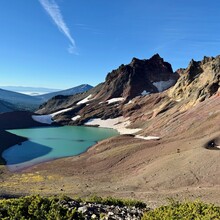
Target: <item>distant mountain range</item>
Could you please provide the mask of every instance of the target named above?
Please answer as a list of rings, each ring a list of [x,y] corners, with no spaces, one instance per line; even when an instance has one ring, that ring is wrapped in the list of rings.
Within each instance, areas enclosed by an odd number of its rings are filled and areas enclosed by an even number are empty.
[[[56,95],[60,95],[67,96],[72,95],[84,92],[89,90],[94,87],[90,86],[92,85],[85,84],[81,84],[83,85],[79,85],[79,86],[64,90],[58,91],[53,92],[41,95],[35,96],[43,100],[43,102],[47,101],[53,97],[58,96]]]
[[[17,86],[0,86],[1,89],[7,90],[15,92],[24,94],[33,96],[38,95],[47,94],[45,93],[50,93],[60,91],[62,90],[60,89],[45,88],[41,87],[33,87]]]
[[[82,85],[65,90],[62,90],[54,92],[54,91],[46,94],[33,96],[29,95],[23,94],[16,92],[3,89],[0,89],[0,113],[3,112],[8,112],[18,110],[23,110],[34,111],[42,104],[46,101],[47,101],[51,98],[58,95],[68,96],[69,95],[73,95],[77,93],[82,93],[92,88],[93,87],[87,84],[82,84]],[[15,90],[21,88],[19,89],[23,88],[23,91],[29,91],[35,89],[35,91],[41,92],[45,92],[51,90],[49,89],[42,88],[22,87],[7,87]]]
[[[20,110],[29,110],[31,111],[35,109],[41,104],[41,100],[40,99],[36,97],[23,94],[11,91],[0,89],[0,100],[10,104],[14,107],[11,109]]]

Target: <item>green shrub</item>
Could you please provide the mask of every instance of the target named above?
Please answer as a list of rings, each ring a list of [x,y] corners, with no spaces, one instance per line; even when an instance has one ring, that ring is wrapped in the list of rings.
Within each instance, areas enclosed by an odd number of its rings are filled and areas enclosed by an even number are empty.
[[[5,220],[33,220],[31,219],[38,220],[46,219],[51,220],[58,220],[63,219],[61,220],[72,219],[83,219],[80,213],[77,212],[76,209],[68,210],[69,209],[62,206],[57,203],[62,200],[62,198],[54,197],[42,197],[38,195],[34,196],[30,196],[24,197],[18,199],[14,199],[0,200],[0,219]]]
[[[80,220],[85,218],[75,209],[69,209],[66,207],[61,205],[62,201],[70,201],[71,199],[67,197],[42,197],[38,195],[30,196],[23,197],[16,199],[6,199],[0,200],[0,220],[43,220],[41,219],[49,220],[69,220],[76,219]],[[142,220],[208,220],[220,220],[220,207],[216,206],[213,204],[207,204],[199,201],[191,202],[185,202],[181,203],[177,201],[172,200],[169,205],[163,206],[147,212],[143,216]],[[87,202],[99,203],[107,205],[128,206],[135,206],[141,208],[145,208],[146,204],[135,200],[116,199],[111,197],[103,198],[96,196],[94,196],[87,200]],[[102,218],[106,215],[104,213],[100,213],[100,218]],[[81,199],[78,201],[82,201]]]
[[[185,202],[181,203],[177,201],[171,201],[169,205],[166,206],[162,206],[153,210],[146,212],[143,217],[142,220],[183,220],[181,219],[188,220],[219,220],[220,218],[220,207],[216,206],[213,204],[207,204],[199,201],[189,202]]]

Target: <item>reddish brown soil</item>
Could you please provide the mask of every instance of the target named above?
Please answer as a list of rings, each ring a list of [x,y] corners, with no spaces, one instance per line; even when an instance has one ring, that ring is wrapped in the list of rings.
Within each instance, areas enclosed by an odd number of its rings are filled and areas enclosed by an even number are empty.
[[[150,115],[149,120],[142,134],[161,136],[161,140],[153,140],[149,141],[138,139],[128,135],[124,135],[106,140],[100,142],[83,154],[79,156],[61,159],[41,164],[26,170],[21,173],[12,174],[7,172],[2,173],[1,192],[7,194],[27,194],[31,193],[50,194],[62,194],[84,196],[95,194],[103,196],[111,196],[132,198],[144,200],[151,206],[156,206],[166,202],[167,197],[174,197],[178,199],[194,199],[199,198],[206,201],[220,204],[220,151],[217,147],[210,150],[205,148],[211,140],[215,141],[215,146],[220,145],[220,96],[215,96],[201,103],[194,107],[187,110],[181,111],[181,103],[176,105],[175,109],[171,108],[153,118],[150,111],[144,107],[130,115],[132,120],[136,119],[136,126],[141,124],[145,114]]]

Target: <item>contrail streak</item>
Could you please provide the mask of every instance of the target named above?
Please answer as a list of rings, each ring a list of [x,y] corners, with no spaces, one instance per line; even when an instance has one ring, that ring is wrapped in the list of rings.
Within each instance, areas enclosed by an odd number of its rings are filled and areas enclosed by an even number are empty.
[[[68,51],[71,53],[75,53],[75,48],[76,48],[74,39],[73,38],[70,33],[70,31],[65,22],[60,11],[60,9],[55,0],[39,0],[40,3],[45,10],[52,19],[60,31],[67,37],[71,44],[69,47]]]

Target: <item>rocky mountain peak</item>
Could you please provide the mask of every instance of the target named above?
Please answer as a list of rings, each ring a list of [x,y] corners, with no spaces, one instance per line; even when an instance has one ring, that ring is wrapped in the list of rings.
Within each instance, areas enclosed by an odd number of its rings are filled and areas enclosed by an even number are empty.
[[[171,65],[167,62],[162,59],[159,54],[156,54],[149,59],[145,59],[141,60],[137,58],[133,58],[131,62],[126,65],[122,65],[117,69],[114,70],[107,75],[103,88],[97,96],[97,97],[101,97],[107,99],[119,97],[123,97],[127,100],[131,99],[144,93],[146,94],[160,92],[166,89],[175,84],[179,74],[174,74]]]
[[[203,71],[200,64],[202,63],[199,60],[198,62],[193,60],[194,59],[192,59],[189,64],[189,65],[185,71],[186,74],[189,81],[190,79],[190,81],[194,80],[195,76],[199,75]]]
[[[161,56],[157,53],[153,55],[150,59],[151,60],[159,60],[163,61],[163,57],[162,59]]]
[[[175,71],[179,76],[180,76],[184,74],[185,72],[185,68],[180,68]]]
[[[200,62],[204,65],[206,63],[207,63],[213,60],[214,59],[216,59],[214,57],[210,57],[204,56],[203,60]]]
[[[133,60],[131,61],[130,66],[136,67],[135,66],[141,63],[144,63],[142,62],[144,61],[139,59],[135,57],[131,59]]]
[[[179,69],[174,74],[170,64],[166,62],[157,54],[149,59],[143,59],[133,58],[129,64],[125,65],[123,64],[108,74],[104,83],[102,83],[88,91],[77,95],[65,97],[56,97],[43,105],[37,113],[42,114],[46,114],[57,113],[52,117],[57,123],[66,124],[82,125],[92,119],[97,118],[102,120],[116,118],[121,116],[126,117],[130,117],[134,112],[134,121],[143,114],[148,118],[155,117],[177,106],[179,111],[184,111],[215,94],[219,93],[220,69],[220,56],[213,58],[206,57],[201,61],[191,61],[186,69]],[[167,92],[159,93],[169,88],[171,87]],[[147,116],[145,113],[151,111]],[[150,93],[156,93],[150,95]]]
[[[196,104],[208,98],[217,93],[220,86],[220,56],[214,57],[206,57],[201,61],[197,61],[191,60],[187,68],[179,70],[178,73],[181,73],[179,79],[173,88],[170,89],[169,94],[172,97],[177,100],[184,100],[188,103],[188,107]]]

